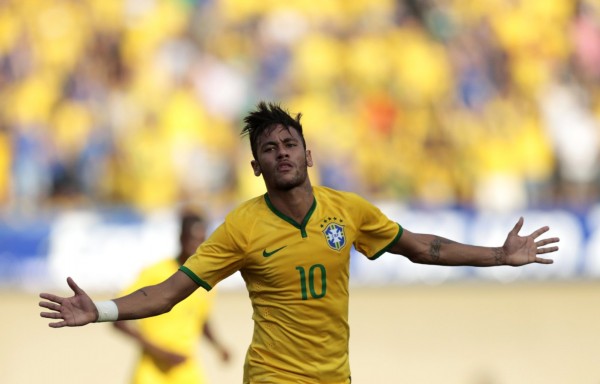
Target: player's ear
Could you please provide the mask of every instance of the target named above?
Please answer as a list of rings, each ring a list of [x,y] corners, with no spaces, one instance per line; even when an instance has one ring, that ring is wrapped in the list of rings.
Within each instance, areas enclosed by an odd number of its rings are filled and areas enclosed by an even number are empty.
[[[306,163],[308,167],[312,167],[313,166],[313,162],[311,152],[310,150],[306,150]]]
[[[261,171],[259,163],[255,160],[252,160],[251,163],[252,168],[254,173],[257,177],[261,175]]]

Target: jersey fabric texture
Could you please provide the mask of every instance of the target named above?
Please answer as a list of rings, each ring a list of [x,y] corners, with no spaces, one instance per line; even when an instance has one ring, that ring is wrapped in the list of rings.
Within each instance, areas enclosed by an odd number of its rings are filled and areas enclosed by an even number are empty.
[[[168,313],[158,316],[143,319],[135,320],[135,324],[144,337],[153,343],[173,352],[187,356],[186,362],[167,370],[158,364],[146,353],[142,353],[133,375],[132,384],[169,384],[206,383],[205,375],[200,365],[197,349],[203,332],[203,328],[212,303],[214,293],[210,293],[200,290],[178,304]],[[166,279],[178,270],[179,265],[175,259],[169,259],[161,261],[142,270],[137,279],[123,294],[127,294],[146,286],[156,284]]]
[[[315,201],[301,224],[277,211],[266,195],[247,201],[227,215],[224,221],[180,269],[208,291],[221,280],[240,270],[248,290],[253,309],[254,330],[244,366],[244,383],[350,383],[348,307],[349,262],[352,246],[372,260],[377,258],[402,235],[402,227],[388,219],[379,209],[356,194],[338,191],[324,187],[313,187]]]

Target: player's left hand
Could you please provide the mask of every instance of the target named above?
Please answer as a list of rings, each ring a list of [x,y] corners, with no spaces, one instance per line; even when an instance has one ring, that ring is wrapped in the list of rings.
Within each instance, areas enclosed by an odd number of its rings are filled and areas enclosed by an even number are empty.
[[[219,354],[220,360],[224,363],[229,363],[231,358],[230,353],[227,348],[223,347],[222,346],[219,350]]]
[[[523,217],[520,217],[514,228],[510,231],[502,248],[504,255],[504,265],[519,266],[532,263],[549,264],[553,263],[552,259],[540,257],[537,255],[555,252],[559,249],[558,246],[553,246],[545,247],[546,245],[560,242],[559,237],[555,237],[539,240],[535,240],[540,236],[549,230],[548,226],[541,227],[528,236],[519,236],[519,232],[523,225],[524,221]]]

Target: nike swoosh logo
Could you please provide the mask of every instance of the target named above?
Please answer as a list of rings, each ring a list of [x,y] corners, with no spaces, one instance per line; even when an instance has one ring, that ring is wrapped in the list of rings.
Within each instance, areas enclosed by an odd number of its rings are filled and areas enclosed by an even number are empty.
[[[263,251],[263,257],[269,257],[286,247],[287,246],[284,246],[269,252],[265,249]]]

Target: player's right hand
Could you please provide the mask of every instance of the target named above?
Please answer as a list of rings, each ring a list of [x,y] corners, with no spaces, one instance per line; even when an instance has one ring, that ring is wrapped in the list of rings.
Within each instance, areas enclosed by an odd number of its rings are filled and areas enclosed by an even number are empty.
[[[59,319],[62,321],[52,322],[48,325],[53,328],[59,328],[67,326],[82,326],[95,321],[98,319],[98,312],[94,303],[88,295],[69,277],[66,281],[75,294],[71,297],[62,297],[47,293],[41,293],[40,297],[46,301],[39,301],[39,306],[50,310],[53,312],[41,312],[40,316],[45,318],[54,319]]]
[[[153,345],[146,345],[145,352],[154,360],[155,364],[161,371],[166,372],[185,362],[187,359],[187,357],[178,353],[167,350]]]

